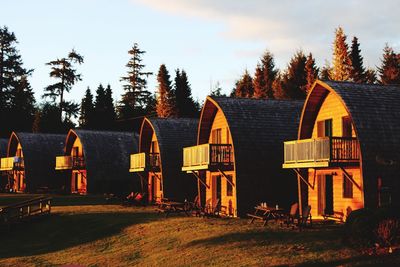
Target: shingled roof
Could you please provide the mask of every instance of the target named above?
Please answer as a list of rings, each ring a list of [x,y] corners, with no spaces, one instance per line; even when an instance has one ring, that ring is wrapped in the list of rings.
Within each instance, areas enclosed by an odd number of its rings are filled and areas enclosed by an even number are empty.
[[[14,156],[17,148],[17,143],[21,144],[24,160],[26,183],[26,192],[33,192],[41,187],[47,187],[51,189],[58,189],[62,182],[54,169],[55,159],[56,155],[62,154],[65,139],[65,135],[53,134],[25,133],[19,132],[13,132],[10,137],[7,154],[9,156]]]
[[[131,132],[94,131],[88,130],[70,130],[67,138],[67,142],[65,150],[66,154],[70,154],[74,140],[77,136],[81,141],[86,165],[87,177],[87,189],[89,193],[103,193],[107,192],[124,193],[131,190],[130,185],[133,179],[132,175],[129,173],[130,155],[138,152],[138,134]]]
[[[8,143],[8,139],[2,138],[0,138],[0,157],[6,157],[7,155],[7,149]]]
[[[141,130],[140,145],[141,152],[149,151],[151,136],[153,129],[157,139],[160,151],[161,169],[163,177],[163,192],[165,197],[178,200],[191,199],[196,191],[197,181],[192,177],[188,177],[189,175],[181,171],[183,160],[183,148],[186,147],[195,145],[197,135],[198,119],[180,118],[146,118],[143,122]]]
[[[338,96],[349,113],[360,145],[364,190],[365,202],[366,206],[376,203],[376,178],[382,176],[398,176],[398,171],[400,163],[400,85],[396,86],[359,84],[349,82],[317,81],[312,90],[308,98],[304,108],[301,128],[298,135],[300,139],[311,137],[313,124],[317,113],[315,109],[319,110],[320,106],[328,93],[332,92]],[[308,102],[319,103],[319,105],[308,105]]]
[[[232,138],[234,148],[235,166],[237,178],[237,202],[239,213],[243,214],[256,204],[262,201],[276,201],[280,204],[290,205],[291,200],[295,200],[296,192],[296,180],[292,172],[281,169],[281,163],[283,156],[283,142],[287,140],[296,139],[300,114],[304,101],[276,100],[267,99],[265,100],[242,98],[214,97],[207,97],[202,114],[198,137],[198,144],[208,143],[212,120],[218,109],[222,111],[228,123]],[[293,193],[294,197],[290,197]]]

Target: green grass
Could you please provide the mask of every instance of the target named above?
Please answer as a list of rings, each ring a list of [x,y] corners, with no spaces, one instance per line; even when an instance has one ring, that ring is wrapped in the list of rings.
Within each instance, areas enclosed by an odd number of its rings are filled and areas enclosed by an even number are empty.
[[[341,226],[334,225],[310,229],[300,232],[280,227],[272,222],[264,228],[259,224],[249,225],[246,219],[212,219],[177,216],[166,218],[157,215],[152,207],[124,207],[117,205],[104,205],[102,197],[85,197],[57,196],[59,205],[54,207],[52,215],[16,225],[11,228],[1,232],[0,253],[0,266],[54,266],[68,264],[74,264],[86,266],[132,266],[136,265],[149,266],[271,266],[301,265],[308,266],[332,266],[375,265],[379,266],[398,263],[400,259],[398,252],[381,257],[363,255],[360,251],[344,246],[341,241]],[[75,205],[64,206],[71,200]]]

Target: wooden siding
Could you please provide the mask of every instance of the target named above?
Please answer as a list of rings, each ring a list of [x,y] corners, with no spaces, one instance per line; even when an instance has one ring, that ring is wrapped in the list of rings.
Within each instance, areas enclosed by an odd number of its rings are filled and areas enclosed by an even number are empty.
[[[312,138],[318,138],[318,129],[317,125],[319,121],[323,121],[325,120],[332,119],[332,136],[341,137],[343,132],[342,125],[342,118],[349,116],[349,115],[342,103],[338,97],[332,93],[329,93],[322,104],[317,116],[313,129]],[[355,137],[354,127],[352,127],[352,136]]]
[[[71,179],[71,192],[74,193],[80,193],[85,194],[87,191],[87,171],[85,170],[72,170]],[[84,157],[83,148],[82,144],[79,138],[77,136],[72,146],[71,155],[71,156]],[[75,154],[76,149],[78,154]]]
[[[14,168],[12,176],[14,180],[13,186],[13,190],[17,192],[24,192],[26,188],[26,181],[25,170],[23,169],[19,169],[15,170]],[[19,157],[23,159],[24,156],[21,144],[18,141],[17,148],[14,155],[8,156],[15,156]]]
[[[206,181],[210,188],[206,190],[206,203],[209,203],[211,199],[211,204],[214,205],[217,197],[217,193],[216,191],[218,186],[212,177],[221,176],[221,186],[220,184],[221,191],[221,195],[220,204],[228,209],[229,206],[231,206],[233,211],[233,216],[237,216],[237,209],[236,186],[236,175],[235,171],[231,171],[223,172],[227,175],[231,175],[232,177],[233,189],[232,196],[228,196],[226,191],[227,187],[227,181],[225,177],[219,172],[214,172],[206,171]],[[222,111],[218,110],[216,114],[212,123],[211,129],[208,141],[212,144],[212,134],[213,130],[217,129],[221,129],[221,144],[232,144],[232,139],[227,121]],[[234,155],[234,150],[231,154]]]
[[[161,200],[164,196],[163,197],[162,182],[162,171],[153,173],[154,172],[150,171],[148,173],[148,183],[149,201],[152,202],[157,202]],[[150,146],[150,153],[160,153],[159,144],[157,137],[154,131],[152,131],[152,134]],[[152,143],[155,142],[155,146],[153,148]]]
[[[317,218],[321,216],[321,214],[318,214],[318,187],[320,186],[317,179],[318,175],[331,175],[333,172],[333,208],[334,212],[340,212],[346,215],[347,213],[347,209],[355,210],[363,207],[363,195],[361,191],[353,184],[353,198],[343,198],[343,179],[345,179],[344,174],[340,168],[325,168],[323,169],[318,169],[316,173],[315,180],[315,185],[314,189],[308,187],[308,204],[312,206],[311,212],[312,216]],[[350,174],[358,185],[362,186],[362,182],[360,170],[359,168],[345,168],[346,172]],[[309,169],[309,182],[313,184],[315,169]]]

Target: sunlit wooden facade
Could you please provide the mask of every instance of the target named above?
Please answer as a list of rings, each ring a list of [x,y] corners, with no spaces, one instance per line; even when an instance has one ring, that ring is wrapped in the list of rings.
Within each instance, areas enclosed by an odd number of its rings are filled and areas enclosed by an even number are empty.
[[[198,120],[182,118],[177,119],[171,118],[145,118],[141,126],[139,146],[139,153],[131,154],[131,160],[130,171],[136,173],[141,176],[142,191],[147,193],[149,202],[159,202],[162,198],[166,198],[181,201],[187,200],[192,201],[196,194],[197,181],[185,173],[182,173],[180,169],[182,165],[182,150],[184,146],[194,145],[196,141]]]
[[[375,207],[383,203],[394,201],[395,196],[387,191],[398,190],[397,172],[400,149],[400,111],[399,104],[400,88],[386,86],[353,84],[355,83],[325,82],[317,81],[310,92],[304,105],[298,133],[298,140],[284,141],[284,168],[293,169],[298,175],[298,194],[303,206],[308,203],[312,207],[311,212],[313,217],[327,216],[342,217],[344,220],[350,211],[364,207]]]
[[[65,183],[67,192],[83,194],[90,193],[105,193],[126,194],[130,191],[135,189],[135,185],[131,183],[131,178],[127,169],[129,165],[129,155],[133,152],[137,152],[137,135],[132,133],[99,131],[77,130],[70,130],[67,136],[63,156],[57,156],[55,170],[66,173],[68,177]]]
[[[12,189],[15,192],[22,192],[53,191],[61,191],[63,180],[61,175],[57,175],[53,168],[55,155],[61,153],[64,145],[65,135],[47,134],[17,133],[13,131],[8,142],[7,153],[6,157],[0,158],[0,171],[7,176],[7,187]]]
[[[3,158],[7,157],[7,153],[8,139],[4,138],[0,138],[0,170],[1,168],[1,158]],[[9,191],[8,184],[8,178],[7,173],[0,171],[0,192],[5,190]]]
[[[263,100],[219,97],[207,97],[202,110],[198,129],[197,146],[187,147],[183,149],[184,161],[181,170],[193,174],[198,180],[198,192],[203,206],[220,204],[227,216],[241,216],[252,210],[259,202],[266,202],[270,205],[279,205],[287,208],[295,199],[296,191],[296,180],[294,174],[282,169],[279,156],[283,156],[283,148],[280,142],[296,135],[300,113],[304,101]]]

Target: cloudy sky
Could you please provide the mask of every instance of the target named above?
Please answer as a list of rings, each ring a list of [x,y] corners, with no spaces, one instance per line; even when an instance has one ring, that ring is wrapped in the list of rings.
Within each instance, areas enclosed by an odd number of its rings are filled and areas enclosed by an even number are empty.
[[[45,63],[56,58],[65,56],[73,47],[85,57],[85,62],[79,69],[84,79],[74,87],[68,97],[79,101],[88,85],[93,91],[99,83],[110,84],[114,91],[114,98],[118,98],[122,92],[120,78],[126,71],[125,65],[129,59],[127,52],[136,41],[146,53],[143,58],[148,70],[156,73],[160,64],[165,63],[172,77],[176,68],[185,69],[188,74],[194,96],[201,100],[210,92],[210,87],[219,82],[226,93],[230,92],[236,80],[246,68],[252,73],[262,53],[267,49],[274,54],[278,67],[283,69],[296,51],[302,49],[305,53],[312,52],[320,66],[330,59],[335,27],[343,26],[349,42],[354,35],[359,38],[366,66],[373,67],[379,65],[383,47],[387,43],[399,52],[400,48],[400,35],[399,31],[400,19],[398,12],[400,5],[397,0],[338,0],[334,1],[312,0],[250,0],[244,1],[226,0],[58,0],[3,0],[1,6],[0,26],[5,25],[15,33],[19,42],[18,46],[26,67],[36,69],[30,81],[38,98],[42,95],[44,87],[53,82],[48,76],[49,70]],[[155,76],[149,78],[149,90],[154,91],[156,87]]]

